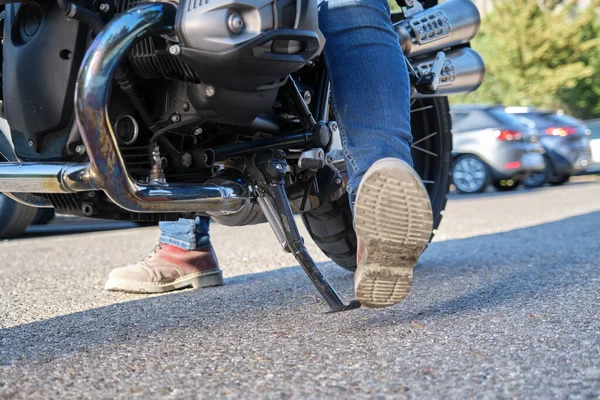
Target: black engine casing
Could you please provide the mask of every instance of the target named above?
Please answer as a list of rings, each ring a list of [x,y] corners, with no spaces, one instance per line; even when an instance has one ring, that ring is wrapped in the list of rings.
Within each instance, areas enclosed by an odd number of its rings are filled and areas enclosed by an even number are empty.
[[[177,37],[157,37],[145,38],[138,42],[130,52],[128,58],[133,71],[141,78],[178,80],[189,82],[187,96],[199,116],[212,120],[228,121],[235,124],[249,124],[256,116],[271,109],[279,89],[288,75],[299,69],[323,50],[324,39],[318,28],[317,0],[182,0],[179,5],[176,27]],[[228,19],[236,15],[243,24],[243,28],[235,34],[228,25]],[[120,7],[124,11],[138,4],[138,0],[124,0]],[[176,50],[173,55],[169,50],[172,45]],[[172,86],[172,90],[179,91],[179,87]]]
[[[16,153],[22,159],[27,160],[60,159],[74,119],[73,108],[75,83],[80,64],[85,52],[88,29],[76,20],[65,20],[63,13],[55,2],[27,2],[6,5],[5,26],[3,48],[3,96],[6,118],[10,126]]]

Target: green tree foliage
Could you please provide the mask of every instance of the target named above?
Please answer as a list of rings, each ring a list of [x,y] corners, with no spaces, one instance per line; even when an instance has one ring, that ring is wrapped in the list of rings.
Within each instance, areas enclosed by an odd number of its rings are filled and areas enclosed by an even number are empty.
[[[474,49],[478,50],[486,62],[487,70],[486,80],[480,89],[472,94],[458,97],[455,101],[463,102],[529,106],[544,108],[561,108],[574,115],[584,118],[600,117],[600,34],[600,22],[596,11],[600,4],[600,0],[594,0],[588,8],[580,8],[575,0],[496,0],[493,11],[484,18],[480,33],[472,44]]]

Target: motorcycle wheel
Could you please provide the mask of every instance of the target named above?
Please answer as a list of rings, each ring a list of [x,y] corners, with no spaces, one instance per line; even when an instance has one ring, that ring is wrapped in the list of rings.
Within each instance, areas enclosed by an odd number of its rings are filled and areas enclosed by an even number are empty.
[[[413,147],[411,152],[415,169],[421,177],[428,191],[431,201],[434,221],[433,228],[437,230],[442,218],[442,212],[446,205],[450,182],[449,174],[452,164],[451,153],[452,149],[451,120],[447,98],[416,99],[411,106],[411,121],[413,137]],[[357,245],[356,236],[353,226],[353,218],[347,195],[334,202],[322,204],[319,208],[302,214],[303,221],[310,235],[320,249],[338,265],[353,272],[356,268],[356,255]]]
[[[33,222],[37,214],[37,209],[32,207],[27,206],[17,202],[0,193],[0,239],[14,238],[23,234],[28,226]]]

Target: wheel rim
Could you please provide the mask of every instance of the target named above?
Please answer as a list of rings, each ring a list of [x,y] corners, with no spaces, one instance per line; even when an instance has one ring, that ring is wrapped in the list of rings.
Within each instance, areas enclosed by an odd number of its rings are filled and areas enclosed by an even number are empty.
[[[445,134],[440,119],[439,110],[435,99],[418,99],[411,102],[411,125],[413,137],[411,152],[415,171],[419,174],[429,194],[433,211],[443,209],[448,188],[449,160],[447,156],[449,151],[445,149],[444,139],[449,140],[449,134]]]
[[[531,176],[527,177],[524,181],[525,184],[531,186],[539,186],[544,182],[546,178],[544,173],[533,173]]]
[[[458,189],[465,192],[475,192],[481,189],[485,182],[486,178],[486,172],[485,167],[482,162],[475,158],[471,157],[458,159],[453,169],[453,182]]]

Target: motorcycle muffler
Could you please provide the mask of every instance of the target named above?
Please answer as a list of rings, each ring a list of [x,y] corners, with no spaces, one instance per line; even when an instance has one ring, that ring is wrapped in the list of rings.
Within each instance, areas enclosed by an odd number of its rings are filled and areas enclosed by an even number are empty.
[[[471,92],[477,89],[483,82],[485,75],[485,63],[479,54],[470,48],[465,47],[448,51],[440,73],[439,86],[435,94],[424,94],[420,93],[415,90],[412,94],[411,98],[421,98],[446,96],[454,94]],[[414,68],[420,75],[425,75],[429,73],[433,66],[435,61],[435,55],[430,58],[424,59],[412,63]]]
[[[475,4],[470,0],[449,0],[441,4],[419,12],[404,20],[393,25],[397,34],[402,50],[407,57],[412,58],[436,52],[442,49],[463,45],[469,42],[475,37],[479,30],[481,19],[479,12]]]

